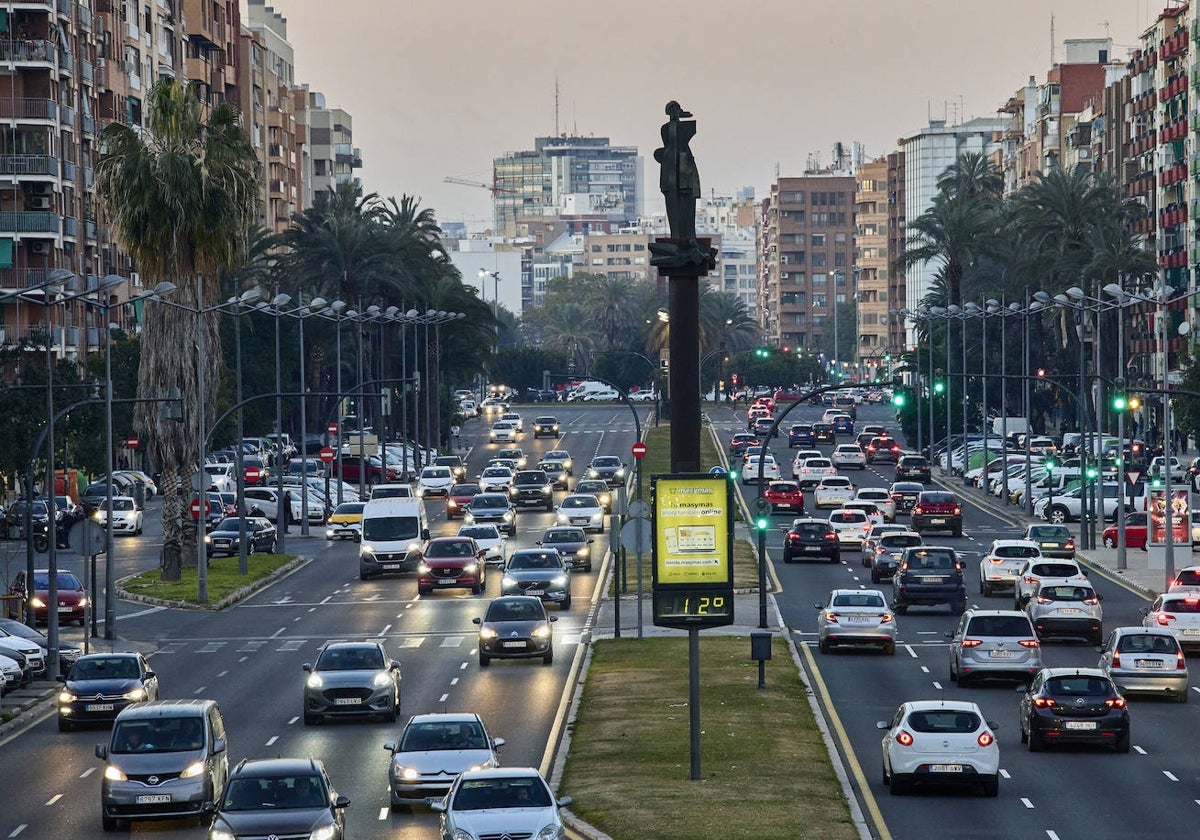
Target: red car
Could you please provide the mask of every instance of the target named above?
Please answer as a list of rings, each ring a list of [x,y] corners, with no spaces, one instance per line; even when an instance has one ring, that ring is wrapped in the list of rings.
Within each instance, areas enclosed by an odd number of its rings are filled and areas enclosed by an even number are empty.
[[[800,400],[803,395],[801,391],[785,390],[777,390],[774,395],[774,400],[777,402],[794,402]]]
[[[1126,517],[1126,524],[1125,535],[1127,548],[1145,549],[1148,529],[1148,514],[1144,512],[1127,512]],[[1102,536],[1104,546],[1108,548],[1116,548],[1118,544],[1117,539],[1118,530],[1116,523],[1106,526]]]
[[[446,507],[447,519],[451,520],[462,517],[465,510],[475,495],[481,492],[481,487],[474,483],[453,484],[448,492]]]
[[[791,481],[772,481],[764,492],[764,496],[771,504],[773,513],[783,511],[799,514],[804,512],[804,495],[798,483]]]
[[[485,589],[486,573],[485,551],[471,537],[438,537],[428,541],[422,551],[418,566],[418,595],[428,595],[435,589],[467,588],[473,594],[479,594]]]
[[[76,621],[80,626],[84,626],[88,601],[84,585],[74,573],[60,570],[57,575],[57,609],[60,625]],[[33,603],[36,621],[44,623],[48,620],[47,603],[49,599],[49,570],[34,570],[34,594]],[[9,594],[26,597],[26,571],[19,571],[15,576],[12,584],[9,589]]]

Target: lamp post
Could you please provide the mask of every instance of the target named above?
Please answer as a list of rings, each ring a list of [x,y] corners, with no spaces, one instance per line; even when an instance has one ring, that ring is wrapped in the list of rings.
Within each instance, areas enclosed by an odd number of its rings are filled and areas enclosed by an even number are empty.
[[[300,402],[301,472],[302,482],[300,486],[301,520],[301,536],[307,537],[309,533],[309,510],[308,506],[309,494],[306,452],[307,414],[306,352],[304,334],[304,323],[307,318],[316,316],[324,312],[328,304],[324,298],[318,296],[305,304],[301,296],[299,307],[284,314],[297,318],[299,329],[299,356]],[[363,415],[360,409],[360,422]],[[362,356],[360,347],[360,366]],[[290,520],[290,510],[287,516]],[[280,503],[284,502],[281,496]]]
[[[484,289],[487,277],[492,277],[494,285],[493,311],[495,335],[495,344],[493,349],[493,353],[498,353],[499,337],[498,296],[498,286],[500,279],[500,271],[489,271],[483,268],[479,268],[478,274],[481,279],[481,291],[486,301],[486,293]]]
[[[259,308],[271,314],[275,321],[275,382],[276,434],[282,435],[282,396],[281,373],[281,346],[280,325],[283,307],[291,301],[291,296],[280,292],[276,284],[275,294],[269,303],[260,304]],[[276,515],[277,546],[280,553],[286,553],[286,529],[282,527],[284,514],[283,505],[283,469],[281,464],[276,464],[277,496]]]

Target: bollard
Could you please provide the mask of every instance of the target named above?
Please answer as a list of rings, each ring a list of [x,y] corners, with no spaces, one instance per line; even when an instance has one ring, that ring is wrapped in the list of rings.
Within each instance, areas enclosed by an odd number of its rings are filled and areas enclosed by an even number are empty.
[[[751,644],[751,659],[758,662],[758,683],[757,688],[761,690],[765,687],[765,662],[771,659],[772,634],[763,632],[754,632],[750,634]]]

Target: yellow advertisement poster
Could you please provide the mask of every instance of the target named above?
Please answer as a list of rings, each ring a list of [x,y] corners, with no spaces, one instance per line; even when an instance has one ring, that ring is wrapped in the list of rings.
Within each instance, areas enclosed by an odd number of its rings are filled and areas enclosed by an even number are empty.
[[[721,584],[730,582],[728,481],[724,476],[697,476],[693,477],[658,477],[655,481],[655,585],[671,585]]]

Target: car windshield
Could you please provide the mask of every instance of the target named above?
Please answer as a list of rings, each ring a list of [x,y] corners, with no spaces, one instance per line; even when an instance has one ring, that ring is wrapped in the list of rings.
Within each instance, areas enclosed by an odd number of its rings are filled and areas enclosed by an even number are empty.
[[[508,507],[508,498],[502,495],[493,493],[491,494],[478,494],[473,497],[470,507],[475,510],[490,508]]]
[[[1146,653],[1175,654],[1178,649],[1178,644],[1174,637],[1163,634],[1133,634],[1121,636],[1117,646],[1118,651],[1128,653]]]
[[[335,515],[340,514],[344,515],[351,514],[361,514],[366,503],[361,502],[348,502],[338,505],[334,512]]]
[[[1162,610],[1174,613],[1200,613],[1200,598],[1188,597],[1189,598],[1168,599],[1164,599],[1162,606]]]
[[[502,467],[491,467],[486,469],[482,472],[484,477],[509,477],[510,475],[508,468]]]
[[[118,754],[168,752],[200,749],[204,744],[204,721],[202,717],[189,715],[182,717],[158,717],[151,719],[134,719],[117,722],[113,732],[110,752]]]
[[[82,584],[74,574],[69,572],[57,572],[57,589],[61,591],[68,590],[80,590],[84,588]],[[35,590],[48,590],[49,586],[49,573],[34,573],[34,586]]]
[[[793,525],[791,531],[794,533],[809,536],[823,536],[829,532],[829,526],[824,523],[799,523]]]
[[[602,481],[580,481],[576,488],[578,492],[582,492],[608,494],[608,488],[606,483]]]
[[[418,516],[379,516],[377,517],[364,517],[362,524],[363,530],[363,539],[367,541],[393,541],[418,539],[420,532],[420,522]]]
[[[1066,578],[1075,576],[1079,574],[1079,569],[1073,565],[1061,563],[1041,563],[1034,564],[1031,570],[1034,575],[1044,578]]]
[[[140,675],[140,669],[136,660],[129,656],[118,656],[114,657],[89,657],[81,659],[72,667],[68,677],[70,681],[105,679],[120,679],[131,680],[138,679]]]
[[[461,466],[461,459],[457,456],[444,456],[435,459],[434,464],[438,466],[453,467]]]
[[[977,714],[968,711],[943,709],[924,711],[915,711],[909,714],[906,726],[919,733],[969,734],[976,731],[980,724],[980,718]]]
[[[969,636],[1006,637],[1020,637],[1025,638],[1034,636],[1028,617],[1018,615],[1016,616],[975,616],[970,620],[966,633]]]
[[[336,646],[328,648],[322,652],[316,664],[316,670],[322,671],[369,670],[381,670],[384,666],[383,656],[379,648],[372,646]]]
[[[778,493],[791,493],[798,492],[799,488],[795,483],[787,482],[772,482],[769,486],[769,490]]]
[[[826,489],[831,488],[837,488],[842,489],[847,488],[851,485],[849,479],[843,478],[828,478],[822,482],[821,487]]]
[[[438,721],[413,723],[405,728],[398,751],[409,752],[439,751],[448,750],[478,750],[489,749],[488,741],[482,726],[476,721]]]
[[[918,570],[953,570],[956,566],[956,559],[954,553],[949,551],[914,550],[909,552],[907,558],[910,568]]]
[[[1070,675],[1047,679],[1045,693],[1060,696],[1085,697],[1103,697],[1110,696],[1112,692],[1111,687],[1107,680],[1097,676],[1079,675]]]
[[[538,777],[507,777],[492,779],[468,780],[463,782],[458,789],[453,800],[452,811],[467,811],[512,808],[548,808],[552,803],[548,790]]]
[[[516,621],[545,621],[545,612],[541,602],[535,599],[527,600],[508,600],[498,599],[489,604],[484,621],[489,622]]]
[[[920,545],[922,541],[920,535],[886,535],[880,538],[880,545],[887,548],[905,548]]]
[[[1065,540],[1070,539],[1070,534],[1066,527],[1059,526],[1032,526],[1029,531],[1030,537],[1039,540]]]
[[[1200,586],[1200,569],[1184,569],[1179,572],[1176,577],[1176,584],[1183,586]]]
[[[1004,558],[1026,558],[1040,556],[1040,550],[1035,546],[1021,546],[999,546],[995,548],[993,552],[994,556]]]
[[[449,492],[451,496],[464,496],[477,494],[480,490],[479,486],[475,484],[457,484],[452,486]]]
[[[543,543],[567,543],[582,542],[586,539],[581,529],[556,529],[548,530],[543,537]]]
[[[922,504],[942,505],[953,504],[956,502],[955,495],[948,493],[930,492],[926,492],[922,494],[921,500]]]
[[[427,557],[467,558],[474,556],[475,552],[471,543],[464,539],[453,539],[449,540],[438,540],[430,542],[423,554]]]
[[[567,496],[560,505],[564,509],[583,509],[599,507],[599,502],[594,496],[586,495]]]
[[[429,478],[442,479],[451,478],[451,472],[448,468],[442,467],[430,467],[422,471],[422,478]]]
[[[1095,597],[1095,593],[1090,588],[1078,586],[1052,586],[1040,588],[1038,592],[1039,599],[1043,598],[1054,601],[1083,601]]]
[[[517,473],[514,478],[514,484],[540,484],[545,483],[547,477],[543,471],[523,471]]]
[[[459,532],[460,536],[473,538],[477,540],[495,540],[500,539],[499,533],[494,525],[463,526]]]
[[[543,569],[554,570],[561,569],[562,564],[556,552],[518,552],[511,556],[506,567],[510,569]]]
[[[877,593],[850,593],[834,595],[832,606],[837,607],[860,607],[885,608],[885,603],[883,597]]]
[[[861,524],[867,521],[867,516],[860,511],[848,511],[841,513],[834,513],[830,515],[830,522],[834,524]]]
[[[261,777],[249,776],[240,776],[230,780],[221,807],[221,811],[244,811],[324,808],[329,806],[329,798],[318,775],[306,775]]]
[[[593,466],[598,467],[620,467],[620,459],[614,456],[604,456],[596,458],[593,462]]]

